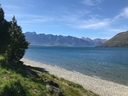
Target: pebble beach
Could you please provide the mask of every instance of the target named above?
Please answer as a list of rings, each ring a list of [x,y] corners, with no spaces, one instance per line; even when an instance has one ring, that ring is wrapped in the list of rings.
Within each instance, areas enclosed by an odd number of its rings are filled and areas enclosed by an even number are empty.
[[[64,78],[68,80],[79,84],[83,86],[85,89],[90,90],[100,95],[101,96],[128,96],[128,86],[123,85],[119,84],[109,81],[100,79],[100,78],[88,76],[78,72],[72,71],[67,70],[56,66],[46,65],[48,64],[42,64],[42,63],[29,60],[23,58],[23,59],[20,60],[25,63],[23,64],[25,65],[35,67],[43,68],[45,70],[49,72],[49,73],[54,75],[60,78]]]

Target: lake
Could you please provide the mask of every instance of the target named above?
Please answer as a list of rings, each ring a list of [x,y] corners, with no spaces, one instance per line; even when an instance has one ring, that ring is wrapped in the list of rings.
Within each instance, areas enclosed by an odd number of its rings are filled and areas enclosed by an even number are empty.
[[[103,48],[85,47],[49,47],[37,46],[33,46],[31,45],[26,51],[24,58],[38,62],[51,65],[53,66],[57,66],[71,71],[76,71],[86,75],[92,76],[96,78],[99,78],[111,81],[118,83],[123,84],[128,86],[128,48]]]

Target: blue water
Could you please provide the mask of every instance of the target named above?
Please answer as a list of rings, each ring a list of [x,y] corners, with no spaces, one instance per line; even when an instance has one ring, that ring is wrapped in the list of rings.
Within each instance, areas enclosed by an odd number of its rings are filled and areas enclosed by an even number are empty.
[[[111,81],[118,83],[123,84],[128,86],[128,48],[94,48],[76,47],[51,47],[33,46],[29,46],[24,57],[24,58],[47,64],[53,65],[54,66],[58,66],[67,69],[67,70],[76,71],[90,76],[99,77],[99,78]]]

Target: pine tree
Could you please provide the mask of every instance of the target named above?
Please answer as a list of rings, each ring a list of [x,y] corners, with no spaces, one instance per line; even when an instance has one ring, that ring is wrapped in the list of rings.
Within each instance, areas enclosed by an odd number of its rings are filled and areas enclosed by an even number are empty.
[[[8,33],[9,27],[9,22],[7,22],[4,18],[4,12],[2,8],[1,7],[0,5],[0,54],[3,54],[4,53],[7,46],[9,42],[9,31]]]
[[[11,23],[10,21],[10,25],[11,25],[9,30],[10,36],[10,42],[8,46],[7,47],[7,51],[6,49],[5,56],[6,58],[12,60],[10,61],[15,61],[16,62],[20,60],[24,55],[25,54],[25,50],[27,49],[29,44],[26,40],[24,34],[23,35],[21,27],[17,25],[17,20],[16,22],[15,16],[13,16]]]

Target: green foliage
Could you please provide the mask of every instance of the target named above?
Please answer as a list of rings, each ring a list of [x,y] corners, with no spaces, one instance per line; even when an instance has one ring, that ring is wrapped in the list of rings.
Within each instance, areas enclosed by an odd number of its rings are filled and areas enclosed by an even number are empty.
[[[20,60],[24,55],[25,51],[25,48],[26,50],[29,44],[26,40],[24,34],[23,35],[21,27],[17,25],[17,21],[16,21],[15,17],[13,17],[11,23],[10,21],[10,25],[11,25],[9,30],[10,36],[10,42],[8,46],[7,45],[7,49],[4,55],[5,55],[6,58],[12,60],[10,61],[15,61],[16,62]]]
[[[23,87],[19,81],[15,81],[11,80],[7,82],[2,84],[1,87],[2,85],[1,89],[0,96],[25,96],[25,92]]]
[[[24,55],[25,51],[27,48],[29,44],[26,40],[24,34],[23,35],[22,30],[20,26],[18,26],[17,22],[15,18],[16,17],[13,17],[11,22],[7,22],[4,18],[4,12],[2,8],[1,7],[0,5],[0,54],[4,54],[4,55],[6,59],[10,59],[12,61],[18,62]]]
[[[73,82],[65,80],[64,78],[60,78],[61,81],[67,84],[72,87],[77,88],[83,90],[85,90],[82,86]]]
[[[64,79],[65,78],[59,78],[55,76],[45,72],[42,72],[35,70],[39,75],[42,79],[47,80],[51,80],[57,83],[58,85],[59,83],[59,87],[60,87],[63,94],[63,96],[100,96],[90,91],[85,89],[80,85],[72,82]]]
[[[0,54],[5,52],[6,46],[8,45],[9,41],[9,31],[8,33],[9,27],[9,22],[7,22],[4,18],[4,12],[2,8],[0,6]]]
[[[0,63],[0,96],[97,96],[99,95],[95,94],[92,92],[84,89],[81,85],[73,83],[62,78],[57,78],[57,77],[46,72],[44,72],[40,71],[40,69],[27,66],[23,65],[23,63],[19,62],[16,65],[14,62],[6,61],[7,60],[2,58],[4,57],[1,55],[0,56]],[[45,81],[53,81],[53,82],[58,84],[61,91],[61,94],[53,93],[51,94],[50,90],[45,86],[47,86],[47,82]],[[6,62],[1,62],[1,61],[5,60],[4,61]]]
[[[1,54],[0,56],[0,61],[3,60],[4,60],[4,58]]]
[[[23,64],[19,65],[21,64],[16,64],[12,62],[4,62],[4,63],[0,61],[0,96],[46,96],[46,95],[48,96],[46,92],[46,88],[44,83],[43,82],[40,78],[32,77],[34,76],[29,76],[29,75],[26,70],[32,70],[28,68],[30,67],[24,66]]]

